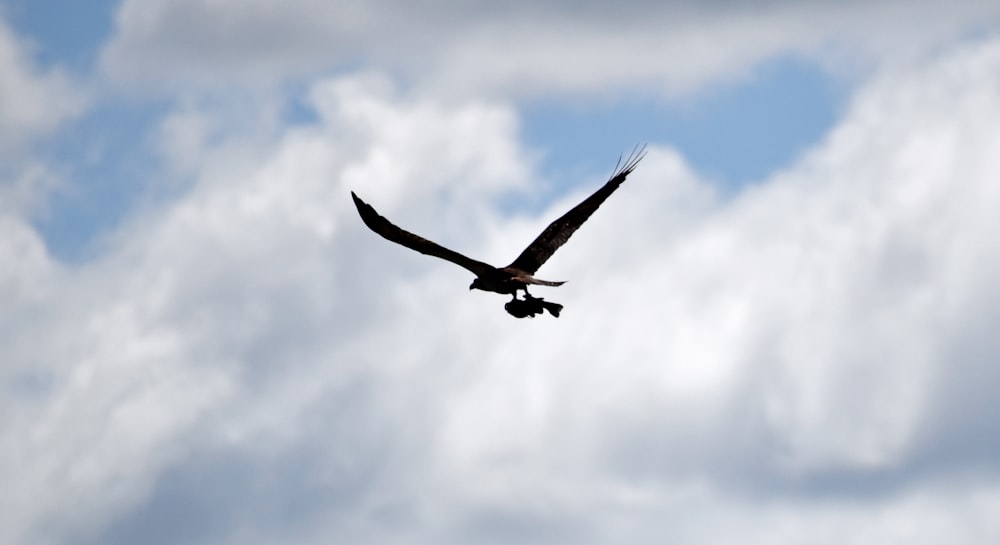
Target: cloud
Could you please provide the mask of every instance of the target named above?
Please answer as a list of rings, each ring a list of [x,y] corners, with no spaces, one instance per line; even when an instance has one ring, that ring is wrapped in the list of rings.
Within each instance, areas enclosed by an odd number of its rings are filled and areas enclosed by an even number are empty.
[[[6,308],[9,316],[15,315],[21,303],[35,298],[54,270],[41,239],[33,229],[21,221],[23,217],[40,205],[44,198],[45,191],[56,185],[56,177],[51,170],[26,152],[31,144],[53,133],[60,124],[79,114],[85,105],[86,98],[59,69],[44,70],[34,65],[30,56],[30,47],[12,31],[0,13],[0,224],[4,233],[0,238],[0,258],[5,264],[0,273],[0,304]]]
[[[79,113],[84,105],[84,95],[74,88],[70,79],[58,70],[45,71],[33,65],[26,47],[0,17],[0,108],[0,158],[32,140],[53,130],[62,122]]]
[[[501,312],[501,298],[467,292],[467,272],[391,245],[363,229],[347,195],[352,188],[401,225],[488,262],[508,261],[544,224],[602,182],[596,177],[534,215],[503,213],[495,203],[539,184],[531,155],[517,142],[517,114],[507,101],[435,99],[396,88],[393,77],[374,73],[320,80],[307,93],[316,121],[247,133],[219,130],[219,119],[196,103],[181,105],[163,121],[159,143],[192,185],[123,224],[103,257],[70,269],[49,261],[31,225],[11,217],[0,232],[1,296],[0,342],[5,348],[0,411],[0,471],[5,477],[3,542],[122,543],[173,537],[190,543],[365,542],[529,542],[866,543],[993,543],[999,537],[996,420],[986,408],[997,395],[995,326],[1000,315],[997,166],[1000,155],[1000,41],[985,40],[945,52],[929,65],[888,67],[862,88],[830,137],[796,164],[735,196],[719,195],[671,149],[656,145],[629,181],[543,270],[544,277],[571,282],[541,295],[568,305],[562,318],[517,321]],[[135,24],[156,36],[163,21],[189,21],[193,4],[153,4],[171,17],[125,2],[119,17],[120,41]],[[305,4],[293,4],[282,17],[296,18]],[[236,18],[231,34],[244,36],[244,19]],[[270,4],[249,5],[251,19]]]
[[[191,190],[165,208],[137,217],[110,241],[113,249],[103,258],[70,271],[51,264],[31,226],[18,222],[2,236],[12,262],[32,271],[4,276],[4,292],[23,299],[20,309],[4,306],[4,323],[3,470],[10,494],[4,508],[11,520],[0,540],[9,543],[84,533],[151,493],[160,473],[170,468],[190,445],[206,443],[208,449],[250,448],[249,465],[257,464],[256,440],[277,441],[276,459],[284,459],[285,441],[299,442],[301,429],[289,430],[286,419],[315,418],[315,410],[350,410],[342,436],[331,436],[331,419],[315,420],[319,452],[342,450],[344,460],[377,461],[356,442],[341,444],[339,439],[370,435],[366,425],[385,428],[384,408],[375,405],[371,419],[354,421],[365,409],[340,405],[354,396],[353,387],[381,380],[376,361],[365,371],[354,339],[392,311],[374,290],[381,264],[357,259],[361,231],[344,232],[343,223],[356,220],[345,183],[361,191],[375,179],[389,180],[386,167],[404,177],[397,186],[419,189],[411,197],[428,205],[447,186],[450,195],[436,206],[437,213],[519,184],[512,121],[510,111],[488,105],[396,104],[388,95],[379,99],[378,81],[318,85],[313,95],[321,116],[336,116],[336,124],[287,130],[270,143],[265,154],[259,141],[221,141],[187,166],[201,169]],[[443,148],[457,138],[467,144],[431,159],[410,143],[421,140],[429,149]],[[190,131],[165,131],[164,139],[189,139]],[[484,157],[480,142],[497,142]],[[437,183],[420,189],[416,176]],[[28,300],[28,280],[40,295]],[[408,167],[395,161],[406,157],[416,163]],[[469,219],[482,202],[457,219]],[[456,185],[458,179],[478,180],[475,184]]]
[[[820,58],[835,64],[860,57],[865,65],[920,56],[998,17],[996,6],[984,1],[951,2],[946,8],[937,2],[764,2],[743,8],[685,1],[631,3],[627,8],[598,2],[548,3],[516,2],[499,7],[487,2],[423,2],[418,5],[390,0],[366,3],[297,1],[209,2],[202,0],[127,0],[116,16],[116,34],[101,54],[104,71],[117,83],[149,89],[218,88],[241,84],[274,85],[276,81],[305,78],[362,65],[377,65],[432,93],[464,96],[487,93],[520,97],[559,93],[588,93],[640,88],[655,92],[683,93],[714,81],[742,76],[755,63],[776,55],[792,53]]]

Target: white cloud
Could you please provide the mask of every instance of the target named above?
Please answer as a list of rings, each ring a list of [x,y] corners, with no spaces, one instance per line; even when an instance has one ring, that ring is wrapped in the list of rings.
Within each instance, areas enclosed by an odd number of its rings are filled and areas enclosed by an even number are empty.
[[[362,192],[384,173],[386,156],[414,163],[388,165],[410,180],[398,180],[399,186],[414,188],[413,199],[443,198],[435,208],[439,213],[457,204],[480,201],[462,219],[485,207],[482,198],[522,182],[510,111],[480,103],[457,108],[425,103],[395,104],[390,97],[357,90],[371,84],[344,81],[315,89],[315,100],[323,116],[339,116],[335,126],[292,129],[279,136],[263,154],[261,142],[223,141],[200,153],[188,153],[186,167],[201,169],[191,190],[168,208],[134,220],[112,239],[113,250],[103,259],[77,269],[38,276],[50,264],[37,234],[22,222],[4,230],[5,254],[20,267],[3,276],[5,298],[28,299],[27,286],[44,295],[4,309],[5,383],[13,386],[2,398],[4,420],[2,469],[10,499],[3,507],[10,516],[2,542],[25,542],[44,526],[43,537],[84,531],[146,495],[158,475],[195,441],[246,448],[262,436],[284,441],[301,441],[300,428],[287,429],[287,419],[323,406],[317,395],[356,395],[343,390],[381,375],[361,368],[348,351],[353,339],[391,309],[391,303],[376,298],[376,263],[359,260],[356,244],[366,233],[343,233],[343,224],[357,227],[347,185]],[[190,142],[190,130],[166,131],[163,144],[171,149],[172,138]],[[344,456],[365,459],[367,453],[345,450]],[[428,152],[448,146],[449,152],[431,157]],[[317,433],[326,434],[328,421],[320,421]],[[425,151],[411,146],[416,140],[427,146]],[[85,508],[70,508],[88,497]],[[498,144],[483,150],[480,141]],[[316,448],[328,448],[325,436]],[[197,116],[184,110],[182,120]]]
[[[29,54],[31,49],[8,27],[0,12],[0,227],[0,259],[4,264],[0,270],[0,322],[11,325],[22,304],[42,296],[48,280],[58,269],[50,260],[43,242],[36,232],[21,221],[26,214],[40,206],[45,191],[56,185],[56,178],[51,171],[25,152],[27,146],[41,137],[51,134],[60,124],[81,111],[85,101],[82,93],[72,88],[70,80],[58,70],[43,70],[33,64]]]
[[[445,426],[442,453],[464,501],[482,505],[501,522],[574,519],[570,525],[613,533],[597,543],[622,538],[593,517],[626,506],[631,513],[655,512],[657,517],[626,519],[637,526],[631,540],[658,541],[663,535],[687,542],[798,542],[815,539],[818,525],[831,542],[935,542],[945,537],[984,544],[996,538],[996,442],[989,438],[998,421],[981,412],[998,385],[988,324],[996,325],[1000,291],[995,286],[1000,248],[994,241],[1000,201],[993,178],[1000,142],[996,76],[1000,47],[995,43],[951,56],[928,70],[886,76],[865,89],[829,141],[798,165],[731,202],[704,209],[709,197],[667,157],[652,155],[625,187],[557,258],[573,276],[557,297],[575,301],[558,325],[531,323],[543,332],[481,342],[486,358],[466,360],[482,371],[459,395]],[[672,502],[668,491],[704,486],[714,491],[692,514],[686,497]],[[682,532],[664,529],[676,513],[688,520]],[[950,416],[980,421],[956,433]],[[957,441],[966,451],[938,453],[941,444]],[[940,484],[985,477],[982,487]],[[577,199],[555,205],[547,217]],[[976,377],[980,387],[972,388],[964,377]],[[954,500],[973,509],[951,509]],[[731,522],[718,524],[720,509]],[[742,503],[744,495],[765,501]]]
[[[879,2],[767,2],[721,10],[713,3],[683,1],[631,3],[627,7],[602,3],[505,3],[502,8],[487,2],[318,2],[314,0],[233,2],[194,0],[129,0],[123,3],[116,18],[116,34],[103,51],[102,65],[114,81],[151,89],[216,88],[245,83],[272,85],[280,79],[307,77],[353,66],[377,64],[434,93],[464,96],[485,93],[519,96],[565,92],[590,92],[641,87],[656,91],[684,92],[712,81],[742,76],[754,63],[775,55],[792,54],[815,56],[837,64],[851,57],[874,63],[918,57],[997,19],[998,11],[994,2],[974,0],[948,3],[887,0]]]
[[[672,150],[654,147],[631,179],[541,272],[568,285],[539,294],[568,305],[561,319],[514,320],[501,311],[502,298],[467,291],[467,272],[392,245],[364,229],[347,196],[352,188],[401,225],[486,261],[505,263],[549,220],[602,181],[594,179],[535,217],[508,216],[495,209],[496,197],[534,185],[531,160],[517,142],[517,116],[506,102],[434,100],[401,92],[380,75],[328,79],[311,87],[318,122],[260,133],[216,132],[213,114],[187,104],[164,122],[161,143],[194,180],[183,196],[123,225],[105,257],[74,269],[57,268],[44,257],[36,233],[22,222],[4,229],[0,253],[29,272],[2,268],[0,296],[18,303],[0,318],[5,390],[0,393],[0,470],[5,484],[3,542],[211,542],[216,543],[467,542],[918,543],[994,543],[1000,536],[999,444],[986,438],[998,422],[986,402],[997,397],[995,325],[1000,314],[997,165],[1000,155],[1000,41],[948,51],[928,67],[887,70],[862,90],[829,140],[771,180],[734,197],[718,197]],[[125,3],[122,18],[142,18],[134,3]]]
[[[58,70],[43,71],[32,64],[25,46],[0,17],[0,153],[5,154],[37,137],[53,130],[59,123],[76,114],[81,110],[83,103],[83,94],[73,88],[70,80]]]

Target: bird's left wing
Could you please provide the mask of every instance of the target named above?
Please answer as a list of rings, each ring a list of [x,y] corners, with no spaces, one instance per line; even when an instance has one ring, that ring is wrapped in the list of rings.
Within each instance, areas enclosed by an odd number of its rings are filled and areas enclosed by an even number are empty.
[[[532,274],[564,244],[570,237],[625,180],[645,155],[645,145],[635,147],[624,162],[620,159],[611,177],[600,189],[562,216],[551,223],[509,266]]]
[[[386,239],[424,254],[441,258],[459,265],[479,276],[485,275],[495,270],[493,266],[467,257],[459,253],[398,227],[376,212],[374,208],[362,200],[352,191],[351,194],[357,209],[364,223],[373,231]]]

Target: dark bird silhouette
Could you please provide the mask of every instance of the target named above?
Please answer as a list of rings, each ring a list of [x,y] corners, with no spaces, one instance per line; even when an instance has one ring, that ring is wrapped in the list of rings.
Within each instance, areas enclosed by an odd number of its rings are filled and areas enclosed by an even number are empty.
[[[625,180],[645,155],[645,145],[635,148],[624,161],[620,158],[611,177],[604,185],[583,201],[547,226],[537,238],[508,266],[499,268],[466,256],[398,227],[376,212],[374,208],[362,200],[352,190],[351,195],[363,221],[370,229],[384,238],[424,254],[442,258],[463,267],[476,275],[469,288],[512,295],[512,300],[505,305],[507,312],[518,318],[533,317],[546,311],[558,318],[562,305],[531,296],[528,292],[528,285],[559,286],[565,282],[543,280],[533,277],[534,273],[543,265]],[[518,290],[524,291],[525,299],[517,299]]]

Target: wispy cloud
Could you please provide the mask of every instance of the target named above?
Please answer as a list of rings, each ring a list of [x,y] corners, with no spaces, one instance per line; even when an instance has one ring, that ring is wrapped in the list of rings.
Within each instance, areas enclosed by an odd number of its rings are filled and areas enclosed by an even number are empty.
[[[0,154],[6,155],[35,138],[54,130],[59,123],[80,112],[85,102],[83,93],[73,87],[69,77],[57,70],[44,71],[33,65],[25,48],[4,21],[0,19],[0,104]]]
[[[103,67],[114,80],[153,88],[216,87],[243,83],[272,85],[284,78],[300,78],[375,63],[439,94],[496,93],[519,96],[555,93],[591,93],[614,89],[648,88],[656,92],[685,92],[709,82],[741,75],[753,64],[776,54],[794,52],[836,63],[853,56],[876,62],[899,61],[935,48],[968,32],[970,20],[986,26],[998,16],[989,2],[963,1],[944,6],[936,2],[766,2],[745,6],[689,2],[645,2],[611,6],[601,2],[507,3],[500,7],[485,3],[424,2],[419,5],[389,0],[368,3],[295,1],[278,4],[266,1],[243,3],[149,0],[126,0],[118,14],[115,35],[102,52]]]

